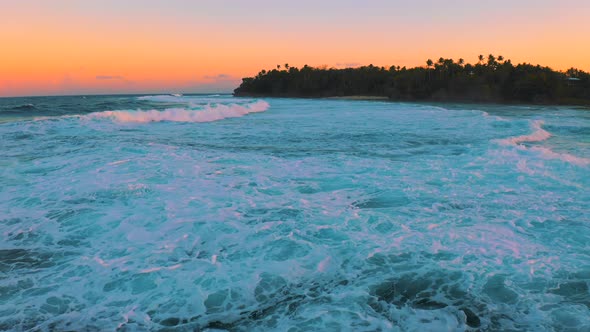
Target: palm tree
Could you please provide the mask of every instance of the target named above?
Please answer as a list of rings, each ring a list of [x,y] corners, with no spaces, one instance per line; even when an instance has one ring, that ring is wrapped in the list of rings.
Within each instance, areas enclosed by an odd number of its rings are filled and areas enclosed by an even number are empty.
[[[433,65],[434,64],[432,60],[430,59],[429,58],[426,62],[427,66],[428,69],[430,69]],[[430,81],[431,77],[431,72],[432,71],[428,70],[427,69],[428,77],[428,81]]]
[[[480,64],[483,63],[484,57],[483,55],[479,55],[478,57]]]
[[[284,67],[288,70],[290,67],[288,63],[285,63]]]
[[[462,66],[463,64],[464,66],[464,60],[465,59],[461,58],[458,60],[458,64]]]
[[[281,65],[279,65],[281,64],[277,65],[277,70],[280,70]]]
[[[498,61],[502,62],[503,60],[504,62],[504,58],[501,54],[499,57],[498,55]]]
[[[488,65],[491,66],[497,64],[496,61],[496,59],[494,55],[490,54],[489,53],[488,60]]]

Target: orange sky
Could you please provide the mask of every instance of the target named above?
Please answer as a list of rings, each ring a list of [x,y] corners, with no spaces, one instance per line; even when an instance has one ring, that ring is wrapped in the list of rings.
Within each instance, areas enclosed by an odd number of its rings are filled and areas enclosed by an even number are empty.
[[[512,59],[513,63],[526,62],[551,66],[556,69],[579,68],[590,72],[590,1],[566,0],[559,1],[537,0],[506,1],[430,0],[402,1],[369,0],[363,1],[316,1],[302,0],[295,2],[260,0],[243,1],[133,0],[124,1],[22,0],[3,4],[0,14],[0,96],[105,93],[214,92],[230,91],[238,85],[241,77],[254,75],[261,69],[287,63],[293,66],[312,65],[342,66],[360,64],[415,66],[424,64],[426,58],[450,57],[475,62],[478,54],[494,53]]]

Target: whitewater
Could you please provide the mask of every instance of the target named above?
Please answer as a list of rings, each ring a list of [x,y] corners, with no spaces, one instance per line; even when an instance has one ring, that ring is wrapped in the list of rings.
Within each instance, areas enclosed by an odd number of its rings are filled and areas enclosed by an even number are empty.
[[[590,110],[573,107],[402,103],[311,99],[235,98],[228,95],[150,95],[0,98],[0,331],[344,331],[590,331]]]

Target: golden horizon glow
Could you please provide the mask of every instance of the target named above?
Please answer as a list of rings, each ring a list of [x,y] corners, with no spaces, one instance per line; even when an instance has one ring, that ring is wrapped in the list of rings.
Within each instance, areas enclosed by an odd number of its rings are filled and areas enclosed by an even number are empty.
[[[113,0],[83,2],[63,0],[48,2],[26,0],[4,6],[0,19],[0,37],[3,47],[0,57],[0,96],[117,93],[204,92],[229,92],[239,84],[242,77],[253,76],[261,70],[275,68],[277,64],[341,67],[350,64],[386,66],[423,66],[428,58],[463,58],[466,62],[475,63],[479,54],[501,55],[515,63],[527,62],[564,70],[574,67],[590,72],[590,45],[583,40],[590,30],[590,5],[584,1],[522,1],[516,5],[506,0],[495,1],[493,5],[460,0],[443,3],[432,0],[421,0],[411,4],[399,1],[370,1],[360,9],[349,2],[327,1],[319,5],[306,0],[286,5],[263,0],[245,2],[227,1],[129,1],[122,4]]]

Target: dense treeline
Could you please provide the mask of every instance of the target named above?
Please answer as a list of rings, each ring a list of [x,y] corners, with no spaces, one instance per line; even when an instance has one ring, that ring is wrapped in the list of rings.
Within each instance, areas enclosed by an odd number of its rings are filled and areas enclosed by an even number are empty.
[[[393,100],[465,101],[472,102],[513,102],[538,103],[590,104],[590,74],[573,68],[561,73],[540,65],[522,64],[515,65],[501,56],[496,57],[490,54],[487,58],[480,56],[476,64],[465,63],[463,59],[457,60],[440,58],[436,63],[429,59],[424,67],[410,68],[395,66],[387,68],[370,65],[357,68],[336,69],[332,68],[314,68],[307,65],[300,69],[286,64],[271,70],[262,70],[256,77],[244,78],[240,86],[233,91],[236,96],[318,97],[353,96],[374,96],[387,97]]]

